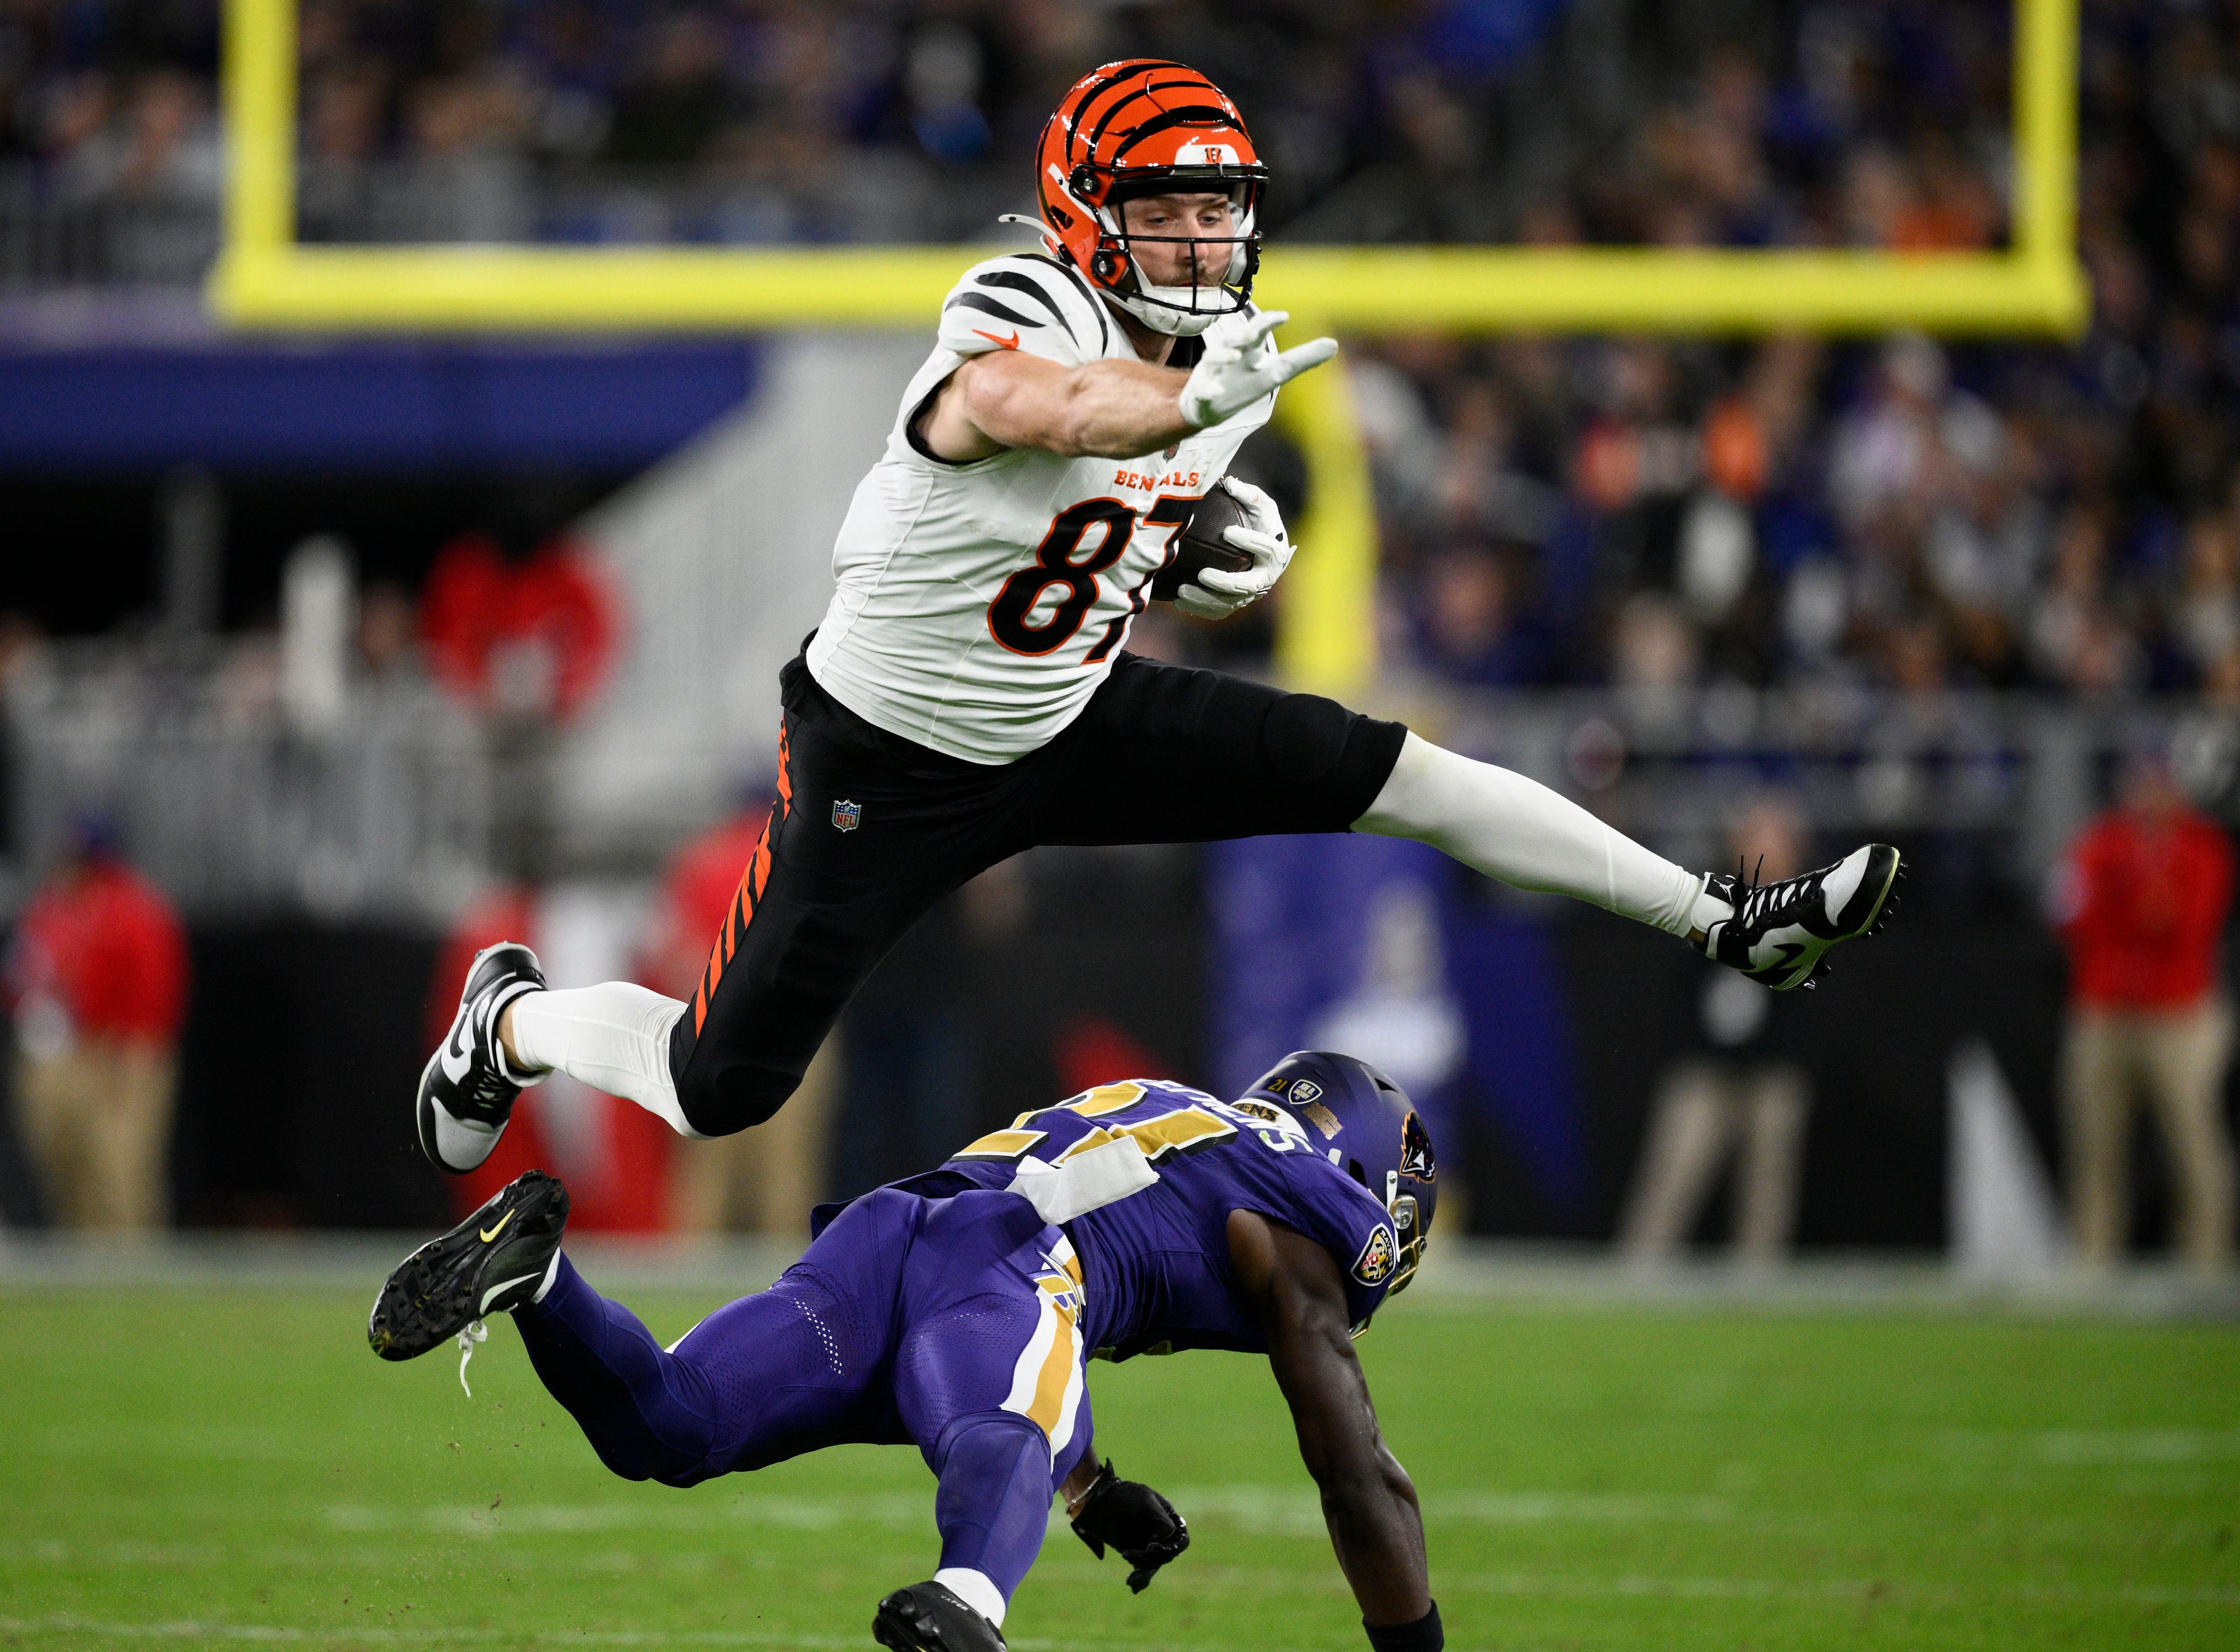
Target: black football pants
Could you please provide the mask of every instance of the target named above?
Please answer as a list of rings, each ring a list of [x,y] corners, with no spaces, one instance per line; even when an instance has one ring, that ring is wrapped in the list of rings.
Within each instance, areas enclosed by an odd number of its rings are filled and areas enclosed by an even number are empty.
[[[827,695],[798,657],[783,669],[778,799],[692,999],[672,1034],[670,1059],[683,1116],[703,1136],[728,1135],[768,1119],[792,1093],[850,996],[903,933],[935,903],[986,868],[1036,844],[1147,844],[1346,830],[1369,809],[1397,763],[1405,727],[1356,714],[1329,699],[1123,654],[1080,716],[1050,743],[1006,766],[981,765],[939,753],[871,725]]]

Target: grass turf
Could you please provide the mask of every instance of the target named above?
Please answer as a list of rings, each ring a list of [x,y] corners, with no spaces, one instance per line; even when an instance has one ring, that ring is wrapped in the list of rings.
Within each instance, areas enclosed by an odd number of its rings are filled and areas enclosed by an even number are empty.
[[[2200,1325],[1492,1304],[1407,1298],[1360,1345],[1390,1439],[1423,1496],[1436,1593],[1457,1649],[2231,1648],[2240,1636],[2240,1329]],[[930,1475],[908,1449],[846,1449],[681,1493],[611,1478],[537,1383],[510,1325],[496,1324],[463,1395],[448,1351],[402,1368],[376,1362],[362,1338],[365,1291],[38,1288],[0,1294],[0,1645],[15,1646],[864,1647],[877,1597],[933,1569]],[[1194,1548],[1139,1598],[1058,1525],[1007,1627],[1018,1649],[1357,1649],[1364,1644],[1263,1361],[1211,1354],[1091,1368],[1099,1447],[1170,1495],[1193,1522]],[[633,1300],[658,1336],[674,1337],[714,1302],[672,1293]]]

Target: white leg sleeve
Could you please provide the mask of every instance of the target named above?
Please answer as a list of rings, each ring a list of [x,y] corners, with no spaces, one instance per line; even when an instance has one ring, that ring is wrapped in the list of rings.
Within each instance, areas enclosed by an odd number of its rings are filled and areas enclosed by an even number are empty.
[[[583,1084],[630,1100],[669,1122],[679,1134],[701,1140],[683,1116],[669,1062],[669,1035],[687,1005],[630,983],[613,982],[581,989],[530,992],[511,1006],[511,1042],[524,1067],[559,1069]]]
[[[1514,772],[1459,756],[1410,733],[1388,782],[1355,829],[1428,843],[1486,875],[1522,889],[1571,896],[1681,936],[1731,915],[1728,904],[1705,893],[1703,878],[1663,859],[1545,786]]]

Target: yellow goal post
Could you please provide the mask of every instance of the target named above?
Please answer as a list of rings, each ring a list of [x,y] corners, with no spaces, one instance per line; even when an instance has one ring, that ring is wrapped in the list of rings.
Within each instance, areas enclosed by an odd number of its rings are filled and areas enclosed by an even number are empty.
[[[2089,296],[2074,249],[2078,0],[2016,0],[2012,240],[2003,251],[1904,254],[1874,251],[1455,247],[1277,247],[1268,256],[1258,296],[1292,314],[1291,334],[1537,331],[1751,335],[1788,331],[1859,335],[1908,327],[1947,335],[2074,335],[2085,323]],[[963,246],[768,248],[502,245],[303,245],[296,239],[297,0],[226,0],[223,80],[227,163],[223,243],[207,289],[216,315],[236,328],[327,331],[697,332],[857,327],[927,327],[963,265],[993,250]],[[1290,680],[1332,692],[1356,689],[1374,674],[1377,530],[1368,471],[1343,370],[1325,369],[1297,380],[1278,401],[1281,418],[1304,450],[1311,486],[1299,561],[1286,580],[1277,660]]]

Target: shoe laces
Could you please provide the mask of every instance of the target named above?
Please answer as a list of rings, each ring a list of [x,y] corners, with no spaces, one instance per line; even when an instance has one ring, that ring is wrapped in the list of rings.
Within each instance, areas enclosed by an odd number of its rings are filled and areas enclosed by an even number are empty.
[[[471,1389],[467,1380],[467,1368],[477,1345],[487,1341],[489,1335],[485,1322],[479,1318],[469,1322],[457,1335],[457,1343],[460,1350],[459,1377],[463,1389],[471,1399]]]
[[[1763,857],[1761,854],[1755,866],[1746,870],[1739,856],[1734,880],[1734,921],[1742,929],[1749,930],[1765,922],[1769,915],[1815,884],[1822,874],[1817,870],[1769,884],[1761,883]]]

